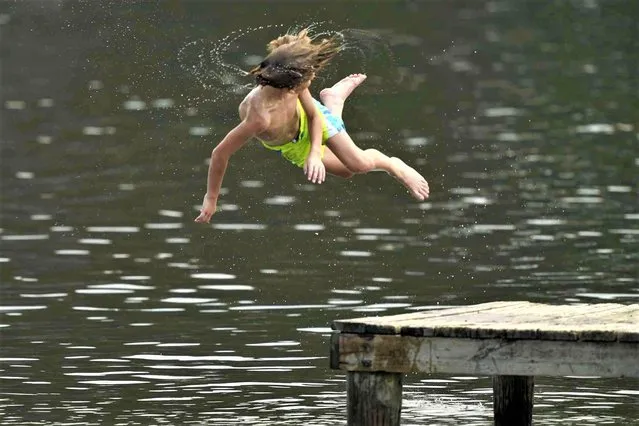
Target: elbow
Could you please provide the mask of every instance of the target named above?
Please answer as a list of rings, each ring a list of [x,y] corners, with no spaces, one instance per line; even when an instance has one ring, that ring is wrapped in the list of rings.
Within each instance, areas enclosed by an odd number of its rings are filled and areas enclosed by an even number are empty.
[[[218,145],[212,150],[211,155],[211,162],[218,162],[222,161],[224,162],[228,161],[228,160],[230,156],[224,149],[221,149],[220,145]]]

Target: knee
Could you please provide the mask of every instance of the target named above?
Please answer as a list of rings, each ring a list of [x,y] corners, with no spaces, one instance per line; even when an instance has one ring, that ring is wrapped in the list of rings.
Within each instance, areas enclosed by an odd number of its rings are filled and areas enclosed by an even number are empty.
[[[374,163],[366,158],[360,158],[348,164],[347,163],[347,167],[352,174],[350,175],[358,174],[362,174],[367,173],[374,169]]]
[[[319,94],[320,99],[324,104],[327,100],[334,101],[341,100],[343,103],[343,99],[339,99],[339,98],[340,97],[333,92],[335,91],[330,88],[325,88],[321,90]]]
[[[356,157],[352,159],[346,165],[349,170],[354,174],[362,174],[367,173],[376,169],[377,165],[376,159],[380,156],[380,152],[374,149],[368,149],[363,151]]]

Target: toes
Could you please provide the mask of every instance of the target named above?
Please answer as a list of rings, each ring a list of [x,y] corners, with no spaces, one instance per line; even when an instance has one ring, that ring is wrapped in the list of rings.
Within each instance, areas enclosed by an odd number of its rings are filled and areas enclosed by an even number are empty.
[[[355,74],[351,74],[347,77],[357,80],[364,80],[366,77],[366,75],[361,73],[357,73]]]

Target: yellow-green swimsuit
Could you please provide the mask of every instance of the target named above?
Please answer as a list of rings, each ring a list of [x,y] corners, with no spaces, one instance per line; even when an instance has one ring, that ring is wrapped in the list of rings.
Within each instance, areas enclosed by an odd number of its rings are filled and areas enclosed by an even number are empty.
[[[270,150],[279,151],[281,155],[292,163],[299,167],[303,167],[306,159],[310,151],[311,145],[310,133],[308,119],[307,115],[299,99],[297,101],[297,110],[299,118],[299,131],[297,137],[292,141],[279,145],[270,145],[261,140],[260,141],[264,147]],[[322,144],[321,151],[323,156],[326,140],[345,129],[342,119],[333,114],[322,104],[318,101],[314,99],[315,104],[320,114],[322,121]]]

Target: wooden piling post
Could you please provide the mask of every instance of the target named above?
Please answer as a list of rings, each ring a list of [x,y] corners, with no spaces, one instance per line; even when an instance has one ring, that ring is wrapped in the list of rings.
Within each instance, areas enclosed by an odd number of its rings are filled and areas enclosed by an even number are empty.
[[[402,374],[381,372],[347,372],[347,426],[399,426],[401,409],[402,393]]]
[[[533,395],[534,389],[534,376],[503,376],[493,376],[493,388],[494,420],[495,426],[532,426]]]

